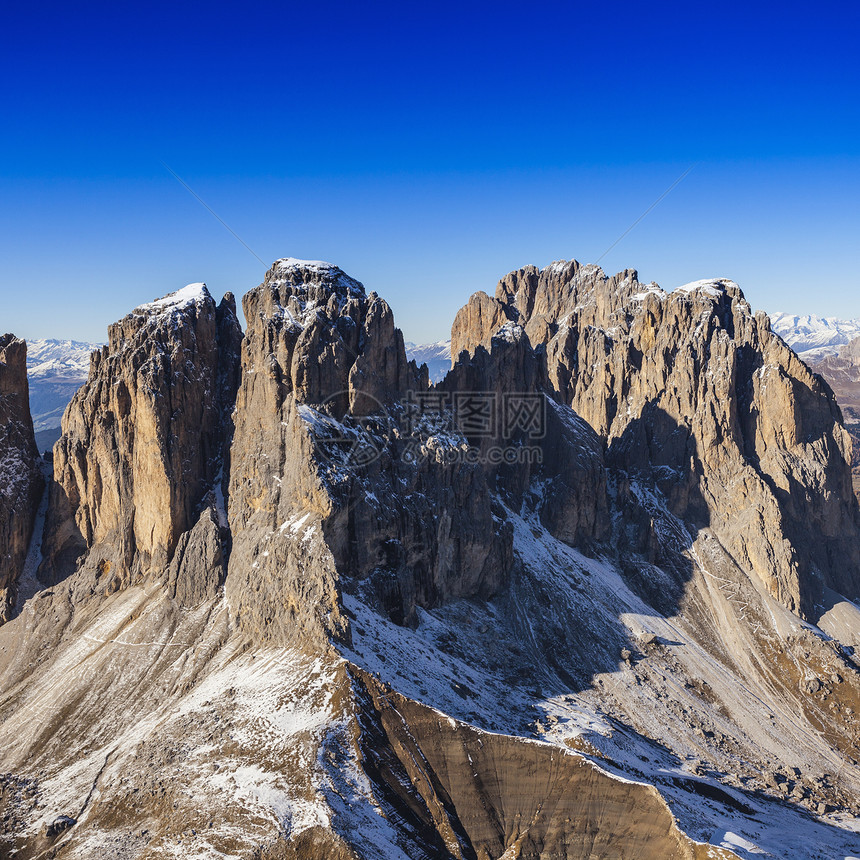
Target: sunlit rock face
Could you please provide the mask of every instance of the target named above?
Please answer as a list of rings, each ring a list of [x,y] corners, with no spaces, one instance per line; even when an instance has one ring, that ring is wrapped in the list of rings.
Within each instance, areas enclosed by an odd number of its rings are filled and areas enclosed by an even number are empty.
[[[180,536],[194,525],[203,507],[213,504],[216,479],[224,460],[225,434],[238,380],[238,350],[241,337],[232,296],[227,296],[218,307],[203,284],[194,284],[158,301],[141,306],[109,328],[107,345],[92,355],[89,379],[72,400],[63,418],[63,433],[54,450],[54,478],[44,544],[43,581],[56,581],[73,570],[77,559],[86,552],[96,557],[104,578],[117,586],[152,570],[161,571],[170,561]]]

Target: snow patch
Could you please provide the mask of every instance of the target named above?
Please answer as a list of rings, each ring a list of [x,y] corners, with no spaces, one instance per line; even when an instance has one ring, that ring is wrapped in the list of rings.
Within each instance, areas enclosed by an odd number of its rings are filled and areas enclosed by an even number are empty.
[[[331,263],[318,260],[304,260],[290,257],[278,259],[272,267],[278,273],[298,273],[302,275],[306,273],[311,273],[315,275],[328,278],[346,290],[349,295],[355,297],[364,297],[364,288],[362,284],[342,271],[339,267]]]
[[[520,341],[523,336],[523,330],[522,326],[514,322],[507,322],[493,335],[492,339],[514,344]]]
[[[638,292],[631,297],[632,302],[644,301],[649,295],[655,295],[662,301],[667,297],[667,293],[661,288],[655,284],[648,284],[645,289]]]
[[[193,304],[202,304],[211,297],[204,283],[194,283],[186,286],[181,289],[162,298],[136,307],[132,313],[139,314],[146,314],[170,312]]]
[[[719,278],[721,279],[704,279],[676,287],[672,292],[675,293],[684,293],[688,294],[697,292],[705,295],[711,298],[720,298],[724,295],[729,287],[737,287],[737,284],[729,279]]]

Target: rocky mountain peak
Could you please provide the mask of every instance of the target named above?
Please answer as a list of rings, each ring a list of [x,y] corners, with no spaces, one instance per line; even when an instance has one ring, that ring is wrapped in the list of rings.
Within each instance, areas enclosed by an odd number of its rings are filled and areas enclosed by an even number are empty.
[[[860,608],[842,596],[856,594],[858,510],[845,486],[846,441],[832,391],[786,347],[730,280],[703,280],[668,293],[627,270],[614,276],[575,261],[521,269],[503,278],[493,296],[478,292],[456,317],[454,365],[435,386],[408,360],[389,305],[331,264],[278,260],[243,301],[249,327],[243,337],[230,293],[217,305],[200,284],[142,306],[118,322],[63,419],[45,532],[41,590],[0,633],[0,848],[25,857],[224,855],[270,858],[543,857],[731,858],[763,853],[786,860],[855,856],[860,771],[856,763]]]
[[[204,283],[192,283],[163,297],[138,306],[132,311],[132,315],[150,317],[154,315],[172,314],[185,309],[190,305],[204,306],[213,300]]]
[[[204,284],[192,284],[163,298],[141,306],[109,328],[108,343],[92,357],[89,379],[70,402],[62,421],[63,436],[54,448],[54,483],[44,545],[43,577],[49,582],[68,574],[84,552],[99,570],[111,572],[103,581],[120,584],[151,569],[161,569],[169,562],[181,534],[193,526],[224,462],[224,436],[238,381],[240,329],[235,316],[235,302],[229,294],[218,308]]]
[[[860,579],[853,572],[860,564],[860,515],[851,492],[850,445],[834,395],[771,330],[766,314],[754,314],[738,285],[727,279],[697,281],[667,293],[655,284],[641,285],[633,269],[608,277],[599,267],[561,261],[544,268],[526,267],[501,278],[493,298],[477,292],[457,315],[452,330],[452,355],[490,347],[493,336],[510,323],[521,325],[533,346],[542,345],[547,384],[604,438],[611,464],[633,474],[663,468],[662,488],[676,514],[717,531],[735,556],[757,573],[775,597],[794,610],[814,615],[822,583],[853,596],[860,593]],[[809,522],[817,523],[818,537],[812,542],[806,536]],[[749,516],[737,517],[738,509],[750,510]],[[839,559],[852,559],[847,568]]]
[[[7,398],[19,398],[27,389],[26,363],[27,343],[10,332],[0,336],[0,354],[3,364],[3,373],[0,377],[0,396]]]
[[[266,276],[266,280],[282,281],[297,286],[313,284],[330,288],[333,292],[345,292],[356,297],[361,297],[365,295],[364,286],[358,281],[344,273],[337,265],[323,261],[316,261],[287,257],[275,261]]]
[[[323,311],[340,313],[350,301],[363,301],[367,298],[364,287],[361,283],[347,275],[337,266],[321,261],[310,261],[293,258],[283,258],[275,262],[266,274],[263,282],[264,292],[275,304],[271,306],[271,311],[284,313],[292,325],[304,327],[318,311]],[[270,309],[268,304],[264,303],[264,310]]]
[[[173,328],[182,327],[190,317],[210,314],[214,306],[214,301],[204,283],[194,283],[161,298],[138,306],[121,320],[110,325],[108,329],[108,342],[105,348],[105,352],[115,352],[134,339],[138,332],[145,329],[156,336]]]
[[[286,258],[276,262],[267,273],[262,284],[243,297],[243,308],[248,324],[246,351],[256,348],[257,338],[262,336],[263,362],[276,384],[278,404],[289,394],[299,402],[321,405],[334,412],[373,410],[375,402],[389,402],[402,394],[407,383],[407,363],[402,335],[395,327],[392,310],[376,293],[366,294],[363,285],[332,264]]]

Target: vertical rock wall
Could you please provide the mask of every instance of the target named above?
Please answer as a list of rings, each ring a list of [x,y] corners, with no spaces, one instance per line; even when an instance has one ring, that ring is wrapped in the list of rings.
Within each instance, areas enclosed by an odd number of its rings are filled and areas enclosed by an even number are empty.
[[[18,582],[27,553],[43,485],[30,411],[26,361],[26,342],[11,334],[0,335],[0,624],[8,619],[14,607]]]
[[[54,471],[41,577],[49,583],[70,573],[82,552],[96,550],[100,570],[120,582],[135,574],[164,569],[172,557],[180,536],[194,525],[204,504],[214,505],[213,487],[223,464],[225,429],[235,392],[240,332],[235,316],[235,304],[229,294],[218,308],[203,284],[195,284],[138,309],[110,327],[108,344],[92,356],[89,378],[71,402],[63,418],[63,434],[54,450]]]

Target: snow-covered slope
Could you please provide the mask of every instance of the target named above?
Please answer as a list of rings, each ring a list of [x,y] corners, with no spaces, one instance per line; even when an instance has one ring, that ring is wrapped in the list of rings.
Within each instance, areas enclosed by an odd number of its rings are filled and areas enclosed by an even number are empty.
[[[805,359],[816,360],[836,353],[839,347],[860,335],[860,318],[845,320],[832,317],[821,317],[813,314],[799,315],[778,312],[771,315],[772,330],[778,334],[798,353]]]
[[[71,340],[45,339],[28,340],[28,375],[31,383],[37,379],[52,379],[60,377],[70,379],[86,380],[89,368],[90,354],[101,345]]]
[[[50,448],[59,436],[59,431],[62,414],[76,391],[87,379],[91,352],[101,345],[71,340],[45,339],[29,340],[27,359],[31,409],[36,436],[40,451]]]
[[[640,488],[654,508],[656,530],[680,545],[694,568],[685,605],[669,618],[632,592],[623,573],[607,558],[589,558],[554,539],[535,517],[506,512],[515,528],[514,550],[520,563],[509,591],[486,603],[458,601],[420,614],[416,630],[405,630],[380,618],[358,599],[347,595],[345,604],[356,620],[353,646],[342,653],[352,663],[388,681],[403,694],[484,730],[579,752],[614,776],[658,786],[684,831],[697,840],[729,849],[745,860],[764,857],[856,860],[860,819],[831,813],[813,797],[819,786],[839,782],[833,747],[807,720],[804,711],[815,704],[773,695],[773,649],[785,649],[785,660],[794,664],[803,652],[828,656],[839,636],[856,636],[857,607],[838,597],[822,628],[805,625],[742,575],[707,529],[691,541],[683,525],[662,509],[664,501]],[[843,612],[851,616],[848,628],[839,630],[833,617]],[[572,684],[573,675],[584,670],[589,680]],[[626,645],[620,659],[609,653]]]

